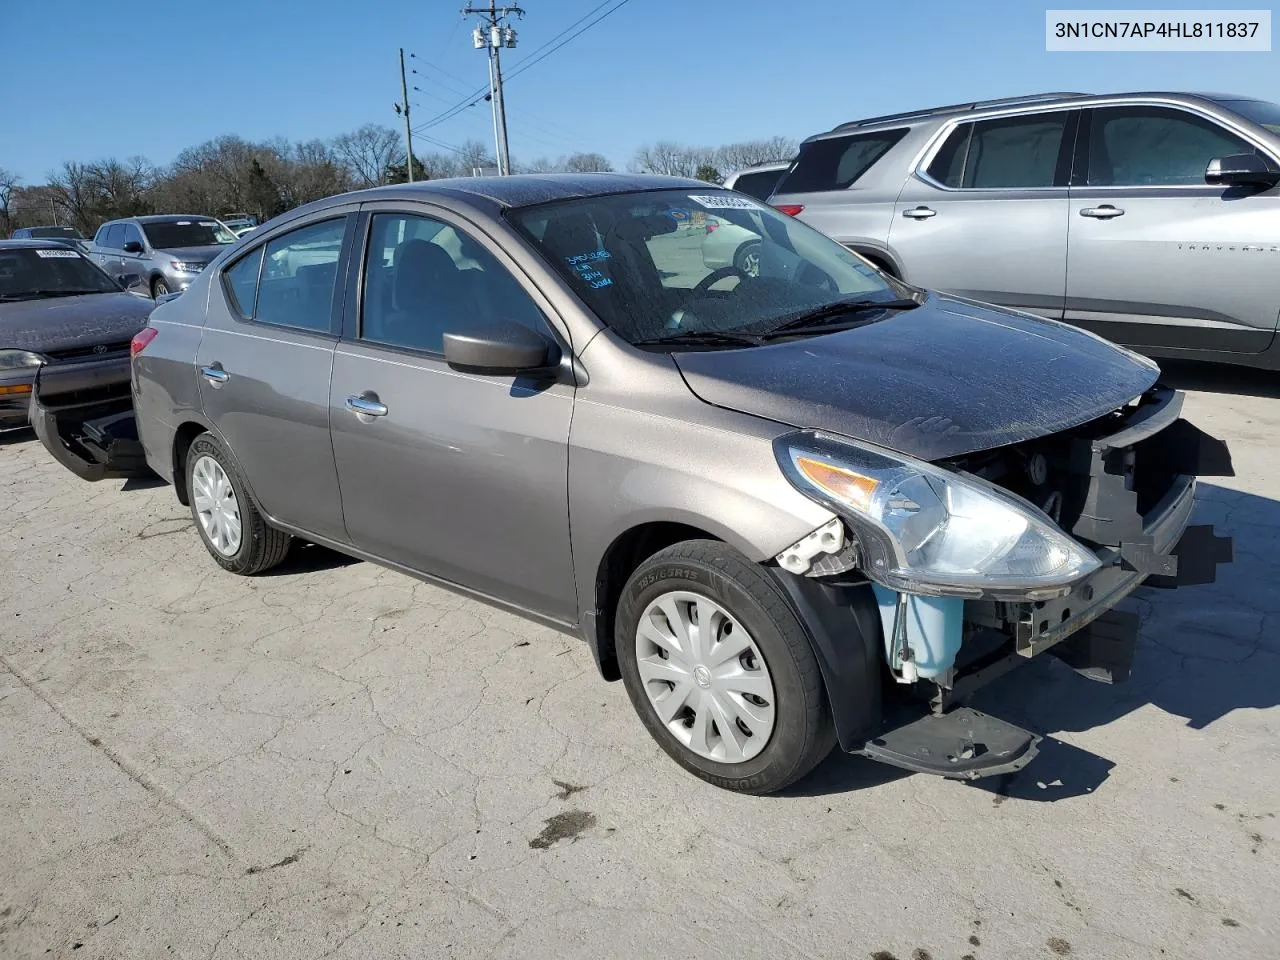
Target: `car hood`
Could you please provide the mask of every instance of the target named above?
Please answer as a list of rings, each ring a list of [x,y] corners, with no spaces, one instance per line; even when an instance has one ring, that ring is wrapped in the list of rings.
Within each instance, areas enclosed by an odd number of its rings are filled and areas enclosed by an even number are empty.
[[[23,301],[0,304],[0,349],[22,349],[40,353],[127,341],[144,326],[155,302],[129,293],[119,292]]]
[[[159,249],[158,252],[168,255],[181,262],[190,262],[209,263],[231,244],[216,244],[197,246]]]
[[[1085,423],[1124,405],[1153,385],[1159,373],[1154,364],[1103,339],[1064,324],[938,294],[929,294],[923,305],[850,330],[745,349],[675,353],[674,359],[692,392],[707,403],[800,427],[817,429],[880,445],[919,459],[938,460],[1036,438]]]

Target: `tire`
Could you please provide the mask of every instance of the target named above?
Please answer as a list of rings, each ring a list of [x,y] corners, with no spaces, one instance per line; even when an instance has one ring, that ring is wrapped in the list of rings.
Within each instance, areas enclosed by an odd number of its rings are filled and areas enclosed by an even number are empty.
[[[830,753],[836,738],[819,666],[805,631],[781,589],[764,569],[721,542],[697,539],[666,548],[640,564],[624,587],[617,611],[615,645],[624,684],[641,721],[663,750],[685,769],[715,786],[742,793],[768,795],[801,779]],[[692,624],[711,613],[717,641],[704,655],[676,652],[655,641],[655,629],[667,640],[679,635],[668,609]],[[746,642],[752,650],[715,667],[719,649],[731,653]],[[736,710],[731,738],[719,731],[720,722]],[[771,725],[760,741],[762,721],[771,708]],[[748,683],[753,694],[736,692],[733,685]],[[743,697],[760,696],[761,704],[744,702]],[[750,715],[752,733],[741,720]],[[685,664],[699,661],[691,671]]]
[[[206,432],[195,438],[188,451],[185,466],[187,487],[193,520],[203,542],[216,562],[225,570],[244,576],[256,575],[277,566],[287,555],[291,540],[288,534],[269,525],[246,492],[246,486],[227,450],[217,438]],[[238,536],[228,535],[235,527],[227,522],[233,511],[238,523]]]
[[[735,255],[733,266],[748,277],[755,278],[759,276],[759,257],[761,246],[760,241],[752,241],[740,246]]]
[[[151,280],[151,293],[154,299],[158,299],[162,296],[170,292],[167,283],[163,277],[157,276]]]

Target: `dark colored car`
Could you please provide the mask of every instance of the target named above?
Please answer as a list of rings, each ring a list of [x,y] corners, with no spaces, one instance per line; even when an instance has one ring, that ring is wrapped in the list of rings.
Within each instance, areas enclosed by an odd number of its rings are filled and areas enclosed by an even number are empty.
[[[981,684],[1047,650],[1094,679],[1123,679],[1135,646],[1137,619],[1114,608],[1143,582],[1169,587],[1213,581],[1232,544],[1190,521],[1197,477],[1231,471],[1226,447],[1180,418],[1182,395],[1159,384],[1156,364],[1074,327],[895,282],[814,229],[743,195],[685,179],[594,174],[446,180],[369,190],[314,203],[273,221],[212,263],[182,296],[161,304],[135,341],[132,379],[111,402],[131,403],[148,465],[173,486],[213,559],[231,573],[257,574],[281,562],[296,536],[456,589],[585,639],[606,679],[621,679],[650,735],[684,768],[723,788],[763,794],[801,778],[834,746],[917,771],[969,778],[1016,771],[1036,756],[1037,735],[963,705]],[[704,264],[700,234],[676,226],[708,211],[761,237],[755,273]],[[91,407],[59,421],[63,435],[99,429]],[[55,456],[71,452],[46,433]]]
[[[101,271],[75,248],[59,240],[0,240],[0,429],[25,428],[34,385],[39,381],[50,404],[60,397],[75,404],[97,400],[103,384],[110,386],[129,374],[129,340],[144,326],[154,303],[128,291]],[[132,431],[132,424],[126,420],[126,431]]]
[[[36,226],[20,228],[13,231],[10,239],[53,239],[65,241],[73,244],[83,252],[87,252],[89,248],[89,240],[74,228],[65,226]]]

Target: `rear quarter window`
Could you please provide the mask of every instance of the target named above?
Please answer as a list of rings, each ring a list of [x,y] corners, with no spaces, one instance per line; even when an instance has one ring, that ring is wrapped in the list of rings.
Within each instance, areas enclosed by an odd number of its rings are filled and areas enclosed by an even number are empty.
[[[776,193],[801,193],[833,191],[846,189],[867,173],[908,131],[903,129],[826,138],[803,144],[791,170],[778,186]]]

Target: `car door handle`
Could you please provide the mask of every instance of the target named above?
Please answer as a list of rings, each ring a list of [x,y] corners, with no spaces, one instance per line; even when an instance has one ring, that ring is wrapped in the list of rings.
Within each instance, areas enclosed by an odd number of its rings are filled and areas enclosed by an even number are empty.
[[[389,412],[388,406],[378,401],[361,396],[348,396],[345,401],[346,408],[350,411],[359,415],[378,417],[386,416]]]
[[[903,211],[903,216],[914,219],[926,219],[935,216],[937,211],[922,205],[914,208]]]
[[[230,379],[229,374],[218,365],[214,365],[201,367],[201,375],[207,379],[213,386],[219,387]]]
[[[1109,219],[1123,215],[1125,211],[1110,204],[1105,204],[1098,207],[1081,208],[1079,212],[1081,216],[1099,219]]]

